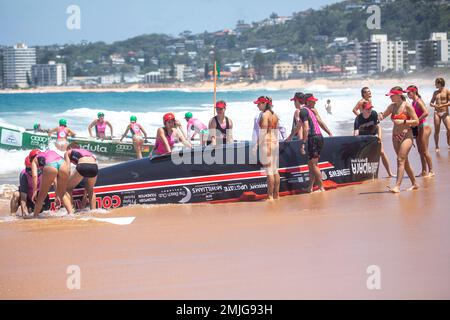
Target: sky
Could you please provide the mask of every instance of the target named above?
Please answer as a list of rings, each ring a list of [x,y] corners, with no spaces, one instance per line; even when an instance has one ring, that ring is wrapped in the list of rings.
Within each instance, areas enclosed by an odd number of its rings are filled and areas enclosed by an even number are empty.
[[[281,16],[290,15],[294,12],[302,11],[309,8],[318,9],[328,4],[339,2],[335,0],[181,0],[28,0],[0,0],[0,45],[12,45],[19,42],[24,42],[31,46],[38,45],[63,44],[78,43],[83,40],[92,41],[103,41],[109,43],[143,34],[158,33],[170,34],[175,36],[186,29],[196,33],[234,28],[238,20],[243,20],[248,23],[265,19],[273,12]],[[68,19],[76,27],[74,17],[66,10],[72,5],[76,5],[80,10],[80,28],[67,28]]]

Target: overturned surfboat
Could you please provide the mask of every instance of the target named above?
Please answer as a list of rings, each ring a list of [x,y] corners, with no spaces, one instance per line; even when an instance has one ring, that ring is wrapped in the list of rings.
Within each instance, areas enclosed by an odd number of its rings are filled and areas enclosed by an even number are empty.
[[[266,198],[267,191],[266,176],[261,163],[252,159],[252,151],[254,144],[250,142],[240,142],[215,148],[209,147],[196,147],[192,149],[185,149],[180,153],[125,162],[100,169],[95,190],[97,197],[98,208],[110,209],[124,206],[142,204],[159,204],[178,203],[182,204],[208,202],[212,203],[257,200]],[[361,136],[353,137],[326,137],[319,164],[322,172],[325,189],[361,183],[366,180],[377,178],[380,155],[380,144],[375,136]],[[309,176],[307,161],[307,155],[300,155],[300,141],[292,141],[279,143],[280,196],[300,193],[308,186]],[[74,192],[75,205],[79,208],[84,191],[82,182]],[[53,202],[55,195],[52,191],[49,196]],[[53,211],[56,205],[52,202]]]

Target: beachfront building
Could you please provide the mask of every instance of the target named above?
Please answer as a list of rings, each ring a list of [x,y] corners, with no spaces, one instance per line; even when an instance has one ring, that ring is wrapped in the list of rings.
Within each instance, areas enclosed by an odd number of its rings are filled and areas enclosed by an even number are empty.
[[[32,77],[32,81],[35,86],[59,86],[67,84],[67,69],[65,64],[58,63],[57,65],[54,61],[49,61],[49,64],[39,64],[33,65],[31,71]]]
[[[161,72],[157,71],[153,71],[146,74],[145,75],[144,79],[144,83],[148,84],[152,84],[161,82]]]
[[[282,80],[292,78],[298,78],[300,75],[308,73],[308,69],[306,64],[292,62],[281,62],[273,65],[273,79],[276,80]],[[296,76],[293,75],[298,75]]]
[[[28,48],[26,44],[20,43],[12,47],[9,47],[4,50],[3,84],[7,88],[13,88],[17,87],[22,88],[30,87],[32,80],[31,69],[36,63],[36,48]]]
[[[366,42],[358,43],[356,47],[358,52],[357,63],[358,71],[364,74],[379,73],[389,71],[399,72],[407,70],[409,65],[408,54],[408,42],[400,40],[399,38],[394,41],[388,41],[387,34],[376,34],[371,36],[370,41]]]
[[[418,66],[422,68],[429,67],[444,67],[449,65],[449,42],[447,38],[447,33],[443,32],[444,33],[432,33],[429,39],[425,40],[416,41],[415,52],[416,50],[416,62]]]

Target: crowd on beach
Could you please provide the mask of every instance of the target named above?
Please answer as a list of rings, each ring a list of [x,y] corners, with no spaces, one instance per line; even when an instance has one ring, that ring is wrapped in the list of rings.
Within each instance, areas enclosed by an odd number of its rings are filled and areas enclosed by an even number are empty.
[[[387,188],[393,193],[399,193],[405,170],[412,184],[408,190],[415,190],[419,188],[416,177],[431,177],[435,176],[432,159],[428,149],[432,128],[427,106],[420,94],[418,86],[410,85],[404,90],[401,86],[392,87],[386,95],[391,101],[386,109],[380,113],[373,110],[371,90],[367,87],[361,88],[361,98],[353,109],[355,117],[353,135],[376,135],[381,146],[381,159],[389,177],[396,177],[395,185]],[[33,149],[25,159],[25,167],[20,174],[20,186],[11,199],[11,213],[16,213],[20,207],[24,217],[28,217],[32,212],[36,218],[44,209],[48,209],[48,191],[54,186],[56,207],[64,206],[69,213],[73,213],[73,189],[85,178],[82,208],[86,207],[88,203],[91,210],[96,209],[96,201],[94,189],[98,172],[97,158],[91,152],[83,149],[75,142],[69,143],[67,138],[76,134],[68,127],[66,119],[60,119],[58,127],[45,131],[50,136],[56,133],[56,146],[64,155],[51,150],[43,151]],[[258,109],[254,122],[253,138],[254,146],[262,156],[261,163],[267,176],[267,195],[269,200],[279,199],[280,177],[278,171],[278,149],[279,141],[301,140],[299,153],[308,157],[309,184],[304,192],[324,191],[321,172],[318,164],[325,141],[322,132],[332,137],[331,132],[315,107],[318,100],[313,94],[298,92],[291,99],[295,107],[291,130],[288,136],[286,130],[275,111],[271,97],[261,95],[254,102]],[[171,153],[178,142],[191,149],[194,138],[203,146],[210,145],[215,146],[233,143],[233,120],[226,116],[227,103],[222,100],[215,104],[215,116],[211,118],[207,126],[190,112],[185,113],[186,132],[173,113],[166,113],[163,117],[163,126],[157,129],[152,157]],[[442,122],[447,130],[447,143],[450,147],[450,89],[445,88],[445,80],[438,77],[435,81],[436,90],[428,106],[433,109],[435,151],[439,153],[439,134]],[[389,160],[382,145],[382,133],[380,122],[388,118],[393,122],[392,143],[397,156],[397,166],[396,175],[392,172]],[[130,132],[137,158],[142,158],[141,148],[148,138],[146,131],[137,121],[137,116],[130,116],[130,122],[120,140],[121,142]],[[88,129],[90,136],[94,127],[97,139],[107,139],[106,132],[108,126],[113,137],[113,127],[105,118],[104,113],[99,112],[96,119],[90,123]],[[407,158],[415,141],[422,165],[420,174],[416,176]],[[331,115],[331,105],[328,99],[326,106],[327,113]],[[43,131],[38,123],[33,127],[36,132]]]

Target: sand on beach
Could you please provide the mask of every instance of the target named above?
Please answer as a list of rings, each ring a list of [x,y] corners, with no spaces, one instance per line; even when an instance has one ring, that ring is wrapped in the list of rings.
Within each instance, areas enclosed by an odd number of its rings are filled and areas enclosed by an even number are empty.
[[[331,89],[339,89],[353,87],[360,87],[364,86],[375,87],[380,86],[388,88],[399,85],[405,86],[411,84],[425,85],[426,84],[433,85],[436,78],[439,77],[450,78],[450,71],[443,69],[441,73],[426,74],[418,75],[408,75],[402,78],[385,78],[363,77],[355,79],[347,78],[316,78],[311,80],[303,79],[275,80],[265,80],[257,82],[250,82],[246,81],[238,82],[218,82],[218,91],[263,90],[267,89],[272,90],[297,90],[302,88],[325,87]],[[185,90],[191,92],[211,92],[213,89],[213,81],[200,81],[195,83],[158,84],[154,85],[129,84],[123,85],[98,87],[92,86],[83,87],[81,86],[65,86],[41,87],[26,89],[0,89],[0,94],[33,93],[52,93],[75,92],[152,92],[164,90]]]
[[[98,221],[63,218],[6,221],[0,222],[0,299],[304,299],[382,299],[450,299],[450,219],[447,196],[450,189],[450,152],[441,132],[441,153],[436,155],[430,143],[437,175],[433,178],[419,178],[420,190],[396,195],[386,192],[386,185],[395,183],[393,179],[387,179],[385,170],[381,165],[379,179],[362,184],[309,195],[287,196],[271,204],[267,201],[224,204],[172,205],[122,208],[95,216],[104,218],[136,217],[132,224],[121,226]],[[70,265],[80,266],[80,290],[68,290],[67,283],[70,276],[67,272]],[[379,266],[381,290],[369,290],[367,286],[369,266]],[[384,143],[392,166],[396,167],[390,136],[385,136]],[[417,174],[420,170],[417,150],[412,149],[410,159]],[[409,180],[405,179],[401,189],[409,188]],[[4,203],[0,210],[2,216],[7,215]]]

